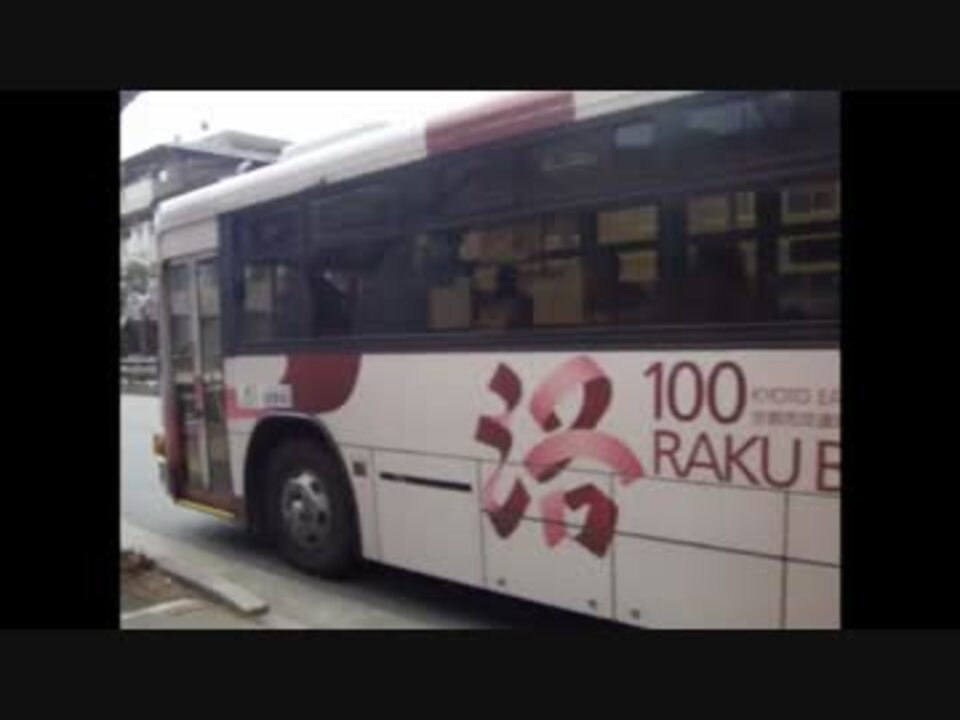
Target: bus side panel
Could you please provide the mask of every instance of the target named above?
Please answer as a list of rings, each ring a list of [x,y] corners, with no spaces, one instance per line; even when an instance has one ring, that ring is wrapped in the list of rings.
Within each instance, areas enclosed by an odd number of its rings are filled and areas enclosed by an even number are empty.
[[[343,449],[357,448],[372,458],[371,492],[358,500],[365,546],[376,532],[382,562],[568,608],[652,627],[780,627],[787,623],[834,622],[838,615],[839,540],[840,472],[838,351],[659,351],[402,354],[377,353],[364,356],[353,385],[333,410],[315,413]],[[233,358],[228,376],[243,397],[284,397],[287,357]],[[230,427],[233,433],[249,430],[253,422],[242,408]],[[312,372],[297,381],[322,384],[329,374]],[[330,357],[318,354],[297,361],[322,365]],[[579,473],[603,479],[596,482],[576,479]],[[547,530],[551,521],[565,531]]]
[[[544,541],[548,523],[524,519],[520,521],[515,530],[507,537],[500,537],[489,523],[484,524],[484,545],[487,573],[487,587],[492,590],[578,612],[613,619],[611,586],[613,581],[611,553],[606,551],[600,558],[579,542],[567,541],[552,547]],[[567,531],[572,537],[582,532],[583,527],[568,526]]]
[[[376,499],[376,478],[372,452],[366,449],[351,447],[341,447],[340,451],[351,483],[356,504],[361,538],[361,553],[366,560],[380,560],[382,555],[377,518]]]
[[[472,585],[482,585],[479,506],[477,500],[477,463],[473,461],[414,454],[376,451],[374,455],[377,489],[377,518],[382,547],[382,561],[396,566]]]
[[[826,567],[790,561],[787,565],[786,585],[787,589],[786,610],[786,627],[790,629],[834,629],[840,627],[840,569],[836,567]]]
[[[233,494],[242,506],[245,493],[245,470],[250,442],[256,424],[265,411],[260,408],[247,408],[242,397],[245,388],[256,388],[262,385],[274,385],[285,366],[285,359],[281,356],[256,358],[249,362],[244,358],[226,358],[224,364],[224,384],[225,412],[227,424],[227,436],[231,466]]]
[[[656,628],[723,629],[772,629],[780,626],[780,613],[782,561],[709,548],[682,545],[619,535],[616,540],[617,620]]]
[[[782,493],[745,488],[675,481],[641,481],[628,487],[614,485],[614,496],[620,510],[618,532],[637,534],[672,541],[694,543],[730,549],[778,556],[783,550],[784,504]]]
[[[840,561],[840,498],[836,496],[802,496],[796,495],[789,498],[789,525],[787,555],[791,557],[839,565]]]
[[[571,510],[566,499],[582,497],[587,500],[611,496],[613,482],[610,473],[592,473],[575,470],[564,470],[544,483],[527,483],[523,488],[530,498],[515,529],[506,513],[488,508],[484,511],[483,536],[487,585],[489,589],[556,606],[608,618],[612,617],[612,568],[610,557],[609,537],[587,530],[591,509],[586,502]],[[495,489],[488,501],[498,505],[508,502],[516,480],[527,472],[523,465],[508,463],[498,470],[497,463],[482,464],[482,477],[486,482],[495,477]]]
[[[789,502],[789,527],[786,553],[788,557],[808,560],[810,563],[796,562],[787,563],[785,584],[787,596],[786,623],[787,628],[835,628],[840,626],[840,502],[839,496],[791,496]],[[828,563],[832,566],[817,565],[812,563]]]

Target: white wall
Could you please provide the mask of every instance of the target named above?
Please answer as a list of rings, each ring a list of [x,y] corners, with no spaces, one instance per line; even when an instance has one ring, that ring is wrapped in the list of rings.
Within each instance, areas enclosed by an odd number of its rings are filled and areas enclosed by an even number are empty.
[[[121,188],[121,214],[127,214],[147,208],[152,202],[154,198],[153,176],[146,176],[146,177],[126,185]]]
[[[154,262],[157,257],[155,240],[151,220],[146,220],[133,225],[130,229],[130,236],[121,242],[121,257],[123,261],[138,259],[148,263]]]

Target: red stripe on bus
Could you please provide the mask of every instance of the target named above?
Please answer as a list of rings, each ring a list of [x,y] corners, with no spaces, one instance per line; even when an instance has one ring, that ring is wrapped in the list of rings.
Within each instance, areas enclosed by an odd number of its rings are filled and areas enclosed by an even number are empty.
[[[551,91],[526,93],[485,104],[481,107],[463,111],[428,124],[426,130],[426,145],[428,155],[462,149],[523,133],[572,122],[574,118],[574,102],[573,93],[569,91]]]
[[[288,356],[287,366],[281,382],[291,386],[294,410],[311,414],[331,412],[340,408],[346,403],[352,394],[357,382],[361,363],[361,354],[309,354]]]

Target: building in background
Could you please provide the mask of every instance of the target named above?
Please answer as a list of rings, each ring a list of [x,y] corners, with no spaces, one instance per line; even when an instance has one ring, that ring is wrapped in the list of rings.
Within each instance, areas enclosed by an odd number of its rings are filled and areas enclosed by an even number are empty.
[[[153,219],[156,207],[162,201],[229,177],[271,164],[277,160],[288,142],[235,131],[222,131],[191,142],[163,143],[130,157],[121,163],[121,187],[120,206],[121,228],[121,355],[154,354],[156,346],[156,274],[155,270],[156,254]]]
[[[276,162],[287,142],[234,131],[223,131],[193,142],[160,144],[129,158],[121,163],[121,259],[139,259],[149,263],[155,260],[153,236],[153,213],[159,202],[233,175]]]

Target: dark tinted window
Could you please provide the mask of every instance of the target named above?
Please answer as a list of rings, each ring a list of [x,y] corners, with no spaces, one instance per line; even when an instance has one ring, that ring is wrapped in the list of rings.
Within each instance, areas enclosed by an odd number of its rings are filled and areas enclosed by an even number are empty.
[[[831,179],[784,184],[779,193],[781,222],[777,229],[776,243],[777,291],[777,312],[780,317],[787,320],[837,318],[839,313],[841,202],[839,181]]]
[[[249,264],[244,267],[242,305],[242,327],[244,339],[253,342],[269,340],[275,336],[272,326],[274,307],[273,296],[274,274],[274,265],[263,263],[258,264]]]
[[[302,215],[298,204],[284,209],[251,212],[242,217],[237,225],[242,254],[247,259],[269,260],[294,257],[299,253],[303,235],[302,230]]]
[[[656,207],[643,206],[593,214],[552,214],[519,221],[327,249],[317,253],[310,264],[311,278],[322,278],[325,284],[320,292],[313,291],[313,303],[338,308],[335,318],[314,327],[317,334],[411,334],[474,330],[479,332],[644,322],[654,318],[658,271]]]
[[[445,292],[460,286],[462,269],[452,237],[442,234],[400,238],[395,237],[367,241],[338,243],[312,248],[303,265],[303,297],[299,315],[310,319],[304,333],[311,337],[324,337],[371,334],[396,335],[417,334],[435,330],[468,328],[470,319],[449,319],[461,312],[456,292]]]
[[[600,191],[602,182],[608,177],[611,141],[608,131],[592,131],[588,133],[580,133],[572,137],[547,142],[534,147],[524,154],[527,170],[525,174],[530,178],[530,194],[535,197],[549,196]]]
[[[813,265],[836,266],[840,260],[839,238],[832,234],[795,238],[786,250],[786,263],[809,267]]]
[[[298,277],[300,270],[296,264],[284,262],[254,262],[246,265],[243,272],[241,296],[241,327],[244,340],[255,343],[287,338],[302,337],[305,333],[305,322],[303,316],[302,293],[298,291]]]
[[[760,101],[759,107],[763,117],[764,125],[776,129],[786,129],[794,127],[797,123],[799,116],[798,109],[801,99],[799,93],[786,91],[768,93]]]
[[[758,295],[757,273],[758,243],[756,238],[738,239],[710,237],[688,239],[685,273],[678,285],[682,293],[682,303],[677,309],[674,319],[681,322],[706,323],[735,323],[762,320],[765,314]]]
[[[665,316],[666,322],[690,324],[728,324],[761,320],[767,315],[760,293],[760,252],[759,225],[756,209],[757,191],[745,190],[690,194],[683,199],[681,224],[667,242],[680,251],[679,260],[668,282],[669,301]]]
[[[304,246],[302,204],[299,198],[266,208],[260,208],[240,214],[234,223],[239,261],[232,293],[240,337],[246,342],[258,343],[301,336],[303,322],[298,317],[297,287],[294,281]]]
[[[839,182],[831,180],[790,184],[781,190],[781,211],[784,224],[800,224],[814,222],[840,220],[840,193]]]
[[[682,222],[669,231],[662,223],[662,208],[655,202],[592,211],[548,214],[522,220],[417,235],[314,246],[299,264],[253,262],[245,266],[243,304],[244,339],[253,342],[299,337],[432,334],[450,332],[487,332],[592,326],[615,327],[753,322],[772,318],[815,319],[835,317],[838,311],[839,231],[826,222],[821,233],[795,232],[783,221],[764,229],[756,214],[757,191],[740,190],[688,197],[684,202]],[[773,244],[769,270],[762,264],[761,242]],[[761,293],[763,277],[772,277],[774,295]],[[680,250],[679,263],[664,262]]]
[[[474,212],[508,207],[513,203],[515,174],[511,154],[504,152],[455,160],[438,170],[437,187],[440,211],[445,215]]]
[[[728,136],[758,130],[764,126],[762,111],[755,100],[745,99],[692,109],[687,112],[685,118],[686,129],[692,134],[699,134],[709,136]]]
[[[217,265],[212,259],[198,264],[196,277],[197,285],[201,348],[201,356],[204,372],[218,372],[222,366],[220,297],[219,292],[219,275]]]
[[[396,204],[391,189],[384,185],[374,185],[327,197],[316,198],[310,201],[309,210],[311,233],[329,234],[343,231],[376,230],[387,226],[393,220]]]
[[[368,309],[361,303],[365,295],[371,293],[379,283],[391,279],[384,267],[384,258],[390,246],[386,240],[337,245],[318,249],[312,252],[305,266],[306,278],[307,308],[311,318],[310,335],[318,337],[333,335],[347,335],[356,333],[363,324],[360,314]]]
[[[839,309],[840,195],[836,179],[760,180],[735,180],[741,167],[777,169],[770,160],[833,147],[824,131],[837,98],[830,94],[773,92],[732,99],[730,93],[676,104],[662,114],[655,108],[630,113],[633,117],[550,131],[550,135],[509,149],[479,148],[372,177],[361,186],[310,191],[284,212],[260,213],[241,228],[241,311],[248,339],[358,335],[403,335],[590,326],[723,325],[758,321],[837,318]],[[515,213],[518,220],[494,220]]]
[[[616,148],[628,151],[633,150],[644,149],[652,147],[655,141],[655,124],[650,121],[642,121],[621,126],[616,128],[614,134],[614,140]]]
[[[175,373],[193,373],[195,345],[194,341],[191,310],[193,305],[189,266],[185,265],[171,265],[167,271],[167,292],[169,312],[170,347],[172,365]]]
[[[755,191],[744,191],[694,195],[688,198],[685,205],[685,224],[688,234],[697,235],[756,228]]]

